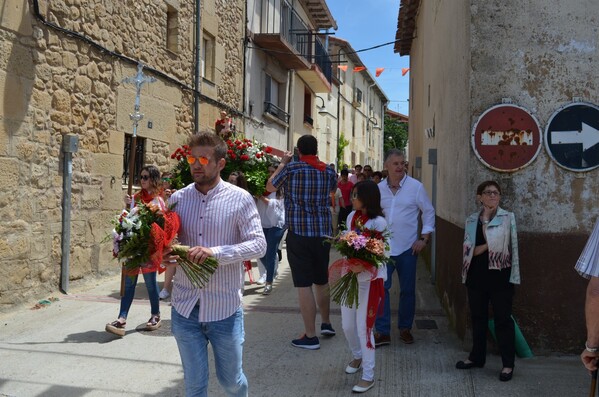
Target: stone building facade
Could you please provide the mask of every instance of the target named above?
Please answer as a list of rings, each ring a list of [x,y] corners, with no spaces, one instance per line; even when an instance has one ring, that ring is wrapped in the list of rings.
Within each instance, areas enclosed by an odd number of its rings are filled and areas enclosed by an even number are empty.
[[[568,2],[554,8],[555,2],[537,1],[522,2],[509,0],[501,2],[471,1],[442,2],[413,0],[402,0],[399,13],[396,51],[401,55],[410,55],[410,164],[421,164],[419,171],[428,192],[432,193],[437,212],[436,248],[429,262],[443,304],[460,337],[469,337],[466,291],[460,279],[465,216],[476,211],[475,190],[480,181],[496,179],[503,188],[502,206],[515,213],[518,225],[522,284],[516,288],[514,315],[533,351],[580,351],[585,339],[584,314],[583,306],[586,282],[572,269],[599,214],[599,169],[576,173],[558,165],[543,146],[532,164],[513,172],[499,172],[485,166],[474,152],[471,143],[472,129],[480,115],[506,98],[529,111],[538,121],[543,135],[553,112],[575,100],[599,104],[599,50],[595,25],[599,17],[599,9],[593,1]]]
[[[63,155],[61,145],[65,134],[76,135],[79,143],[78,151],[73,154],[72,170],[71,231],[69,280],[77,280],[120,271],[111,257],[111,242],[103,242],[111,227],[110,221],[122,207],[126,188],[123,184],[125,140],[132,130],[130,117],[135,103],[135,85],[122,83],[122,79],[135,75],[137,60],[145,65],[144,73],[158,80],[143,86],[141,92],[141,112],[145,114],[138,129],[139,140],[144,142],[143,163],[157,165],[163,172],[174,166],[169,154],[195,131],[194,95],[199,92],[198,128],[212,127],[220,109],[227,109],[232,115],[241,115],[244,1],[212,0],[198,2],[190,0],[142,0],[138,1],[90,0],[28,1],[0,0],[0,179],[4,187],[0,193],[0,214],[3,220],[0,241],[0,268],[5,275],[0,282],[0,311],[57,290],[61,275]],[[201,3],[201,32],[200,40],[202,76],[195,91],[196,3]]]

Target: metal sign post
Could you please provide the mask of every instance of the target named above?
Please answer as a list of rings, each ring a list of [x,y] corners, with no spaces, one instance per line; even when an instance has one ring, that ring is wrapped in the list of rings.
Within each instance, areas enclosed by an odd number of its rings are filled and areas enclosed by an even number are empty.
[[[130,114],[130,118],[133,122],[133,133],[130,148],[128,188],[128,195],[132,195],[132,188],[134,177],[136,150],[137,128],[139,123],[143,118],[143,113],[140,113],[140,97],[142,85],[145,83],[152,83],[157,80],[153,77],[145,76],[143,73],[143,64],[139,61],[137,68],[137,72],[136,76],[126,78],[121,81],[124,83],[131,83],[136,85],[136,95],[134,108],[134,112]]]

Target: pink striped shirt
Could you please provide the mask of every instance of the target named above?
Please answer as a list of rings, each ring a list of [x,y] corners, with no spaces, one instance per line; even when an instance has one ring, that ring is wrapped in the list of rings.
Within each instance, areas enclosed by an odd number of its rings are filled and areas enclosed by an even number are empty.
[[[248,192],[220,179],[218,184],[205,195],[200,192],[191,184],[173,194],[168,204],[176,204],[175,209],[181,219],[181,225],[178,236],[180,242],[185,245],[207,247],[211,249],[220,266],[203,289],[194,288],[182,270],[177,271],[174,278],[171,302],[179,314],[188,318],[195,305],[199,305],[199,322],[217,321],[230,317],[241,305],[243,292],[244,274],[243,261],[263,257],[266,251],[266,244],[260,220],[254,200]]]

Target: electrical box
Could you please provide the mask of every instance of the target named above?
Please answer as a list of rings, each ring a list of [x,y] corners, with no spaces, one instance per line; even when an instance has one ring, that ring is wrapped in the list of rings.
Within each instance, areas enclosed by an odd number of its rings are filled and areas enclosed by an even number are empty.
[[[76,135],[68,134],[63,136],[62,147],[63,152],[68,153],[73,153],[77,152],[78,148],[78,136]]]
[[[428,154],[428,164],[432,165],[436,165],[437,163],[437,149],[435,148],[433,149],[429,149]]]

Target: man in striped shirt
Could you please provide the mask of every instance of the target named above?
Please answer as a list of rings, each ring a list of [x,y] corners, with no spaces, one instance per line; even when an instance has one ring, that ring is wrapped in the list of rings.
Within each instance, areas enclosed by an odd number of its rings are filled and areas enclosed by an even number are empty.
[[[328,280],[328,272],[330,244],[325,242],[327,236],[332,234],[332,219],[330,211],[330,193],[336,191],[337,183],[337,174],[317,157],[317,141],[314,136],[304,135],[298,139],[297,146],[300,158],[292,161],[291,153],[286,153],[277,169],[267,182],[267,190],[271,192],[283,187],[285,202],[285,220],[288,227],[287,242],[287,253],[294,286],[298,289],[299,304],[305,328],[305,334],[298,339],[291,340],[293,346],[312,350],[319,349],[320,346],[315,327],[317,305],[322,319],[320,335],[333,336],[335,332],[331,325],[329,317],[330,302]]]
[[[597,220],[593,231],[575,267],[578,272],[584,277],[589,279],[586,294],[585,312],[587,332],[587,338],[584,349],[581,355],[582,362],[589,371],[595,371],[598,369],[599,351],[599,220]]]
[[[182,221],[178,236],[181,243],[190,246],[188,258],[197,263],[202,263],[209,257],[215,257],[220,265],[207,284],[201,289],[195,288],[182,271],[177,271],[173,282],[172,303],[172,331],[178,346],[183,366],[186,396],[207,396],[209,370],[207,352],[208,341],[212,346],[218,380],[229,396],[248,396],[248,383],[242,368],[242,348],[244,340],[244,332],[242,302],[244,275],[243,261],[263,257],[266,251],[266,244],[260,220],[254,200],[248,192],[221,180],[220,172],[225,166],[226,145],[221,138],[210,132],[192,136],[189,143],[191,154],[188,159],[194,183],[174,193],[168,203],[173,204]],[[175,258],[167,255],[164,259],[165,264]]]

